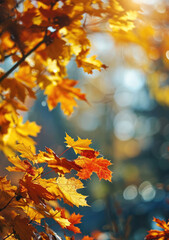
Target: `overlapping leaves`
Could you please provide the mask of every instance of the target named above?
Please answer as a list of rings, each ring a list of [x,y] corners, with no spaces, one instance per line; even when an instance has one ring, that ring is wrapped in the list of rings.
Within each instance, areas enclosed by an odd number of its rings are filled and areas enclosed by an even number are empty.
[[[150,230],[148,234],[145,239],[148,240],[155,240],[153,239],[161,240],[165,240],[169,239],[169,223],[167,223],[163,220],[162,220],[155,218],[154,217],[153,221],[156,222],[157,226],[163,229],[164,230]]]
[[[111,180],[111,172],[108,168],[110,162],[102,157],[99,158],[99,152],[90,147],[91,140],[78,138],[76,141],[67,134],[66,135],[65,139],[68,147],[61,155],[72,148],[78,156],[77,159],[69,160],[56,154],[53,150],[46,148],[46,152],[41,151],[37,154],[34,153],[31,146],[27,146],[23,143],[16,146],[16,148],[20,155],[9,157],[9,161],[14,165],[7,167],[7,171],[18,172],[22,172],[23,176],[19,181],[18,187],[12,185],[5,177],[0,179],[0,194],[1,198],[0,211],[0,219],[2,227],[2,232],[1,236],[5,236],[10,235],[11,239],[21,239],[25,240],[36,239],[37,236],[41,236],[44,239],[48,239],[49,235],[53,235],[57,234],[46,225],[44,233],[38,231],[31,223],[34,222],[41,225],[43,220],[47,218],[51,218],[63,228],[64,228],[75,233],[81,233],[80,228],[75,225],[80,223],[82,216],[74,213],[70,215],[67,211],[59,206],[58,200],[63,200],[65,204],[72,206],[88,206],[85,196],[78,192],[84,187],[80,179],[88,179],[94,171],[98,175],[99,179]],[[44,178],[50,172],[49,168],[55,173],[55,178]],[[6,222],[8,222],[8,228],[4,227]],[[55,202],[55,208],[50,203]],[[72,171],[71,176],[66,175]]]
[[[36,98],[36,90],[42,89],[47,96],[47,103],[50,111],[60,103],[64,114],[70,116],[77,105],[76,100],[87,101],[85,95],[76,87],[78,80],[69,79],[67,75],[67,65],[73,58],[76,62],[78,67],[82,67],[85,72],[91,74],[94,69],[99,70],[107,68],[94,56],[90,56],[90,52],[91,44],[87,36],[85,25],[86,19],[92,17],[108,23],[112,27],[113,25],[113,31],[121,28],[130,29],[134,27],[133,22],[136,12],[132,14],[127,8],[126,12],[116,0],[110,0],[106,2],[99,0],[95,1],[91,0],[86,1],[82,0],[79,1],[75,0],[66,1],[40,0],[33,1],[29,0],[23,1],[9,0],[0,2],[0,61],[3,62],[9,57],[13,62],[11,68],[6,72],[0,71],[0,78],[1,85],[0,90],[0,94],[2,98],[0,101],[0,116],[2,115],[0,123],[0,149],[7,155],[15,152],[16,141],[23,142],[34,147],[35,143],[29,136],[36,136],[40,130],[38,126],[34,124],[34,134],[27,130],[32,123],[24,123],[18,114],[19,110],[26,111],[27,107],[25,105],[27,98]],[[25,135],[20,133],[20,124],[25,131],[30,133]],[[10,75],[14,70],[18,70],[11,77]],[[113,18],[116,23],[113,22]]]

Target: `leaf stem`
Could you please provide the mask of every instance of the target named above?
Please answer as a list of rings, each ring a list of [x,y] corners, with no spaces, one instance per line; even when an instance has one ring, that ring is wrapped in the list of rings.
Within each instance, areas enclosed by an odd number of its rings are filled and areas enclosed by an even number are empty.
[[[73,147],[70,147],[68,148],[63,152],[59,155],[59,158],[66,152]]]
[[[0,84],[7,76],[8,78],[8,75],[14,71],[26,58],[38,48],[41,44],[45,42],[46,38],[44,36],[44,39],[40,41],[37,45],[34,46],[36,47],[34,47],[20,59],[17,63],[13,65],[14,66],[10,68],[0,79]]]

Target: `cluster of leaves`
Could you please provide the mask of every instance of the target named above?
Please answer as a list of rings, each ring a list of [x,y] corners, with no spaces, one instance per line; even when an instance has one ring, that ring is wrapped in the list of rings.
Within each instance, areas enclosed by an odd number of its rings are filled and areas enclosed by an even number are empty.
[[[165,240],[169,239],[169,222],[167,223],[163,220],[162,220],[155,218],[154,217],[153,221],[156,222],[157,226],[163,229],[162,231],[158,230],[150,230],[148,235],[147,235],[145,239],[148,240],[156,240],[154,239],[161,240]]]
[[[54,231],[49,228],[47,224],[42,225],[42,221],[46,218],[52,219],[63,228],[73,232],[74,233],[81,233],[80,228],[74,225],[81,223],[81,215],[74,213],[70,215],[66,209],[59,207],[58,200],[62,200],[67,204],[71,206],[88,206],[85,198],[87,197],[76,191],[84,187],[80,179],[89,179],[92,173],[94,172],[98,175],[99,179],[103,179],[111,181],[111,176],[112,174],[108,167],[111,163],[106,159],[99,157],[100,153],[89,146],[91,144],[91,140],[78,138],[77,142],[67,134],[65,138],[68,149],[64,151],[68,151],[71,147],[78,156],[77,159],[71,161],[61,156],[64,152],[59,157],[50,149],[46,147],[46,152],[39,151],[39,154],[34,154],[29,147],[23,144],[17,144],[17,150],[20,154],[20,157],[18,156],[9,157],[9,161],[15,166],[6,167],[8,171],[19,172],[23,172],[23,176],[19,181],[18,187],[11,184],[5,177],[0,177],[0,224],[1,228],[0,234],[3,239],[12,239],[10,240],[20,239],[24,240],[37,239],[50,240],[50,236],[54,236],[58,239],[60,239]],[[45,178],[48,172],[47,169],[45,172],[46,167],[55,172],[56,176],[55,178]],[[39,233],[35,227],[36,224],[44,227],[45,231]],[[84,240],[92,240],[93,238],[87,236],[82,239]],[[65,240],[70,240],[74,238],[65,235]],[[55,207],[52,207],[51,202],[55,202]],[[70,175],[71,170],[75,171]],[[45,166],[39,166],[45,163]],[[67,175],[69,172],[69,178]]]
[[[136,29],[134,22],[138,15],[138,9],[126,5],[125,1],[109,0],[105,1],[97,0],[0,0],[0,62],[12,61],[12,67],[7,71],[0,69],[0,148],[6,155],[10,155],[9,160],[14,166],[9,166],[7,171],[23,172],[23,176],[20,180],[18,186],[12,186],[5,176],[0,178],[0,227],[1,237],[5,239],[21,239],[25,240],[36,239],[62,239],[44,222],[44,232],[38,232],[34,224],[41,224],[45,218],[50,218],[57,222],[61,227],[79,234],[81,230],[75,225],[80,223],[82,216],[74,213],[70,215],[65,209],[60,207],[57,201],[62,199],[67,204],[71,206],[87,206],[86,197],[76,191],[84,187],[80,179],[89,179],[92,173],[96,172],[99,178],[111,181],[111,173],[108,167],[111,162],[99,156],[99,152],[89,147],[92,141],[80,139],[74,141],[70,136],[66,135],[66,141],[68,149],[73,148],[78,157],[72,161],[57,155],[50,149],[46,147],[46,151],[36,154],[34,137],[39,133],[40,127],[35,122],[23,121],[20,111],[28,111],[26,104],[27,97],[36,99],[36,92],[42,90],[47,97],[47,103],[50,111],[59,104],[65,115],[70,116],[77,105],[76,100],[82,100],[87,102],[86,97],[77,86],[78,80],[69,79],[67,73],[67,66],[73,58],[78,67],[82,67],[84,71],[90,74],[95,70],[100,70],[107,67],[93,56],[89,56],[91,44],[87,36],[87,23],[99,22],[101,28],[97,29],[95,24],[92,30],[101,31],[108,25],[108,32],[119,42],[131,42],[142,46],[145,50],[155,61],[163,56],[163,64],[168,67],[168,61],[165,57],[168,46],[168,31],[160,32],[158,28],[151,26],[150,21],[142,21],[142,14],[139,15],[139,22]],[[167,224],[157,222],[165,231],[157,232],[151,230],[146,239],[167,239]],[[159,73],[157,71],[155,77],[156,83],[152,91],[158,99],[165,92],[160,90]],[[155,19],[161,19],[163,27],[167,18],[168,7],[163,18],[152,10],[151,14]],[[46,166],[56,173],[56,178],[44,178]],[[73,170],[77,173],[75,178],[66,175]],[[64,235],[66,240],[72,240],[75,238]],[[15,151],[19,152],[21,157],[13,155]],[[167,41],[159,42],[159,36]],[[84,237],[83,240],[91,240],[91,237]],[[55,209],[50,203],[55,201]],[[167,96],[164,101],[168,102]],[[15,71],[14,75],[9,75]]]
[[[0,80],[1,84],[0,89],[0,148],[6,155],[11,154],[15,151],[15,142],[23,142],[28,145],[33,146],[35,143],[30,136],[36,136],[40,129],[36,123],[27,121],[23,124],[23,118],[19,115],[19,111],[27,111],[25,104],[26,97],[36,98],[36,92],[42,89],[47,97],[47,104],[50,111],[60,103],[62,111],[69,116],[77,105],[76,99],[87,101],[85,95],[79,89],[74,87],[79,81],[68,79],[66,67],[72,58],[76,61],[78,67],[82,67],[85,72],[91,74],[94,69],[99,70],[107,67],[95,58],[97,56],[89,56],[91,44],[89,40],[84,26],[87,18],[105,19],[112,28],[121,28],[130,29],[134,27],[133,18],[130,18],[132,12],[126,11],[121,7],[117,0],[110,0],[106,2],[99,0],[94,1],[92,0],[38,0],[34,1],[28,0],[22,1],[11,0],[1,1],[0,2],[0,61],[3,62],[9,59],[13,61],[13,66],[6,72],[0,70]],[[13,77],[8,76],[15,70]]]
[[[167,2],[163,1],[158,1],[155,5],[149,4],[150,3],[135,6],[135,10],[139,8],[137,21],[135,21],[135,28],[130,30],[125,35],[123,31],[118,31],[117,33],[112,35],[112,31],[109,35],[113,36],[118,44],[125,44],[128,48],[130,43],[135,46],[138,46],[138,53],[142,51],[141,57],[139,59],[137,64],[135,53],[132,57],[131,53],[127,54],[127,61],[133,65],[137,68],[141,68],[141,70],[146,72],[146,76],[148,77],[148,85],[151,93],[154,98],[161,104],[169,106],[169,88],[168,83],[169,61],[169,54],[168,50],[169,48],[168,19],[169,7]]]
[[[91,44],[86,34],[85,25],[87,18],[106,19],[110,27],[130,29],[134,27],[133,20],[130,16],[130,12],[122,8],[117,0],[102,1],[98,0],[4,0],[0,0],[0,62],[13,62],[8,71],[0,70],[0,148],[8,157],[9,161],[15,166],[9,166],[7,171],[22,172],[23,176],[19,181],[17,186],[12,185],[6,177],[0,177],[0,232],[1,238],[10,240],[19,239],[25,240],[36,239],[61,239],[45,222],[46,217],[52,219],[61,227],[74,233],[81,233],[80,229],[75,225],[81,222],[81,215],[74,213],[70,215],[66,209],[59,206],[58,199],[71,206],[87,206],[86,197],[76,191],[84,187],[80,179],[88,179],[94,171],[99,177],[111,181],[111,172],[108,168],[110,162],[102,157],[99,152],[89,147],[92,141],[80,139],[74,141],[70,136],[66,135],[66,141],[68,149],[73,148],[78,157],[74,160],[70,161],[64,157],[58,156],[50,149],[46,147],[46,152],[41,151],[36,155],[35,142],[31,137],[36,137],[41,128],[34,122],[24,121],[21,112],[29,110],[26,104],[27,98],[36,99],[37,91],[42,90],[47,97],[48,109],[52,110],[59,102],[64,114],[70,116],[77,105],[76,99],[87,101],[85,95],[76,86],[79,81],[67,77],[67,65],[73,58],[78,67],[82,67],[85,72],[91,74],[94,69],[99,70],[107,68],[94,56],[89,56]],[[44,178],[47,174],[47,167],[56,173],[56,178]],[[38,232],[36,225],[44,226],[44,232]],[[65,240],[74,240],[74,236],[70,237],[65,235]],[[86,236],[82,240],[92,240],[93,238]],[[15,156],[15,150],[21,155]],[[77,175],[72,177],[72,170]]]

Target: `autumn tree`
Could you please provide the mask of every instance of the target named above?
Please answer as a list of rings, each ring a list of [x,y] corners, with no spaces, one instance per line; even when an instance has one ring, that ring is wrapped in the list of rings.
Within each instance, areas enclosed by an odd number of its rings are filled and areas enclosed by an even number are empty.
[[[61,108],[65,115],[70,116],[77,105],[76,100],[87,101],[86,95],[76,86],[78,81],[68,78],[67,65],[73,59],[79,68],[91,75],[94,69],[99,71],[108,68],[94,56],[89,56],[91,44],[87,36],[87,22],[98,20],[104,26],[108,24],[111,32],[120,30],[127,31],[134,28],[134,21],[137,15],[135,10],[126,9],[116,0],[103,1],[99,0],[32,0],[0,0],[0,62],[6,62],[10,59],[12,65],[0,71],[0,148],[14,166],[7,167],[7,171],[20,172],[24,173],[16,186],[12,185],[5,175],[0,178],[0,234],[2,239],[20,239],[24,240],[37,239],[62,239],[43,221],[47,218],[52,219],[62,227],[74,233],[81,233],[80,229],[75,225],[81,222],[81,215],[74,213],[70,215],[66,209],[60,207],[58,200],[63,200],[65,204],[72,206],[87,206],[86,197],[76,191],[84,187],[81,179],[88,179],[94,171],[99,178],[111,181],[111,171],[107,168],[111,163],[91,147],[91,140],[79,138],[75,140],[67,134],[65,138],[67,149],[59,155],[46,146],[46,150],[36,153],[35,142],[32,137],[36,137],[41,127],[34,122],[24,121],[20,111],[29,111],[25,103],[28,98],[36,99],[36,92],[42,90],[46,96],[49,110],[53,109],[60,103]],[[73,149],[78,158],[70,161],[64,157],[64,153],[70,149]],[[48,177],[47,167],[56,174],[55,178]],[[44,228],[44,232],[38,232],[36,225],[40,225]],[[65,236],[65,240],[74,240],[74,236]],[[87,236],[82,240],[89,240],[94,239]],[[73,171],[72,176],[67,174]]]

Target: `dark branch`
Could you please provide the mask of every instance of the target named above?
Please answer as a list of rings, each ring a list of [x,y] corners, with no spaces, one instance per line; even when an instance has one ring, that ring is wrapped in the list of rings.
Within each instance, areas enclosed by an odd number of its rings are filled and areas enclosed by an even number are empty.
[[[9,69],[1,78],[0,76],[0,84],[7,76],[8,78],[8,75],[14,71],[26,58],[38,48],[41,44],[45,42],[46,38],[44,38],[44,39],[40,41],[37,45],[26,54],[15,64],[14,65],[14,66]]]
[[[4,240],[8,238],[12,235],[13,235],[13,232],[9,234],[5,237],[2,239]]]

